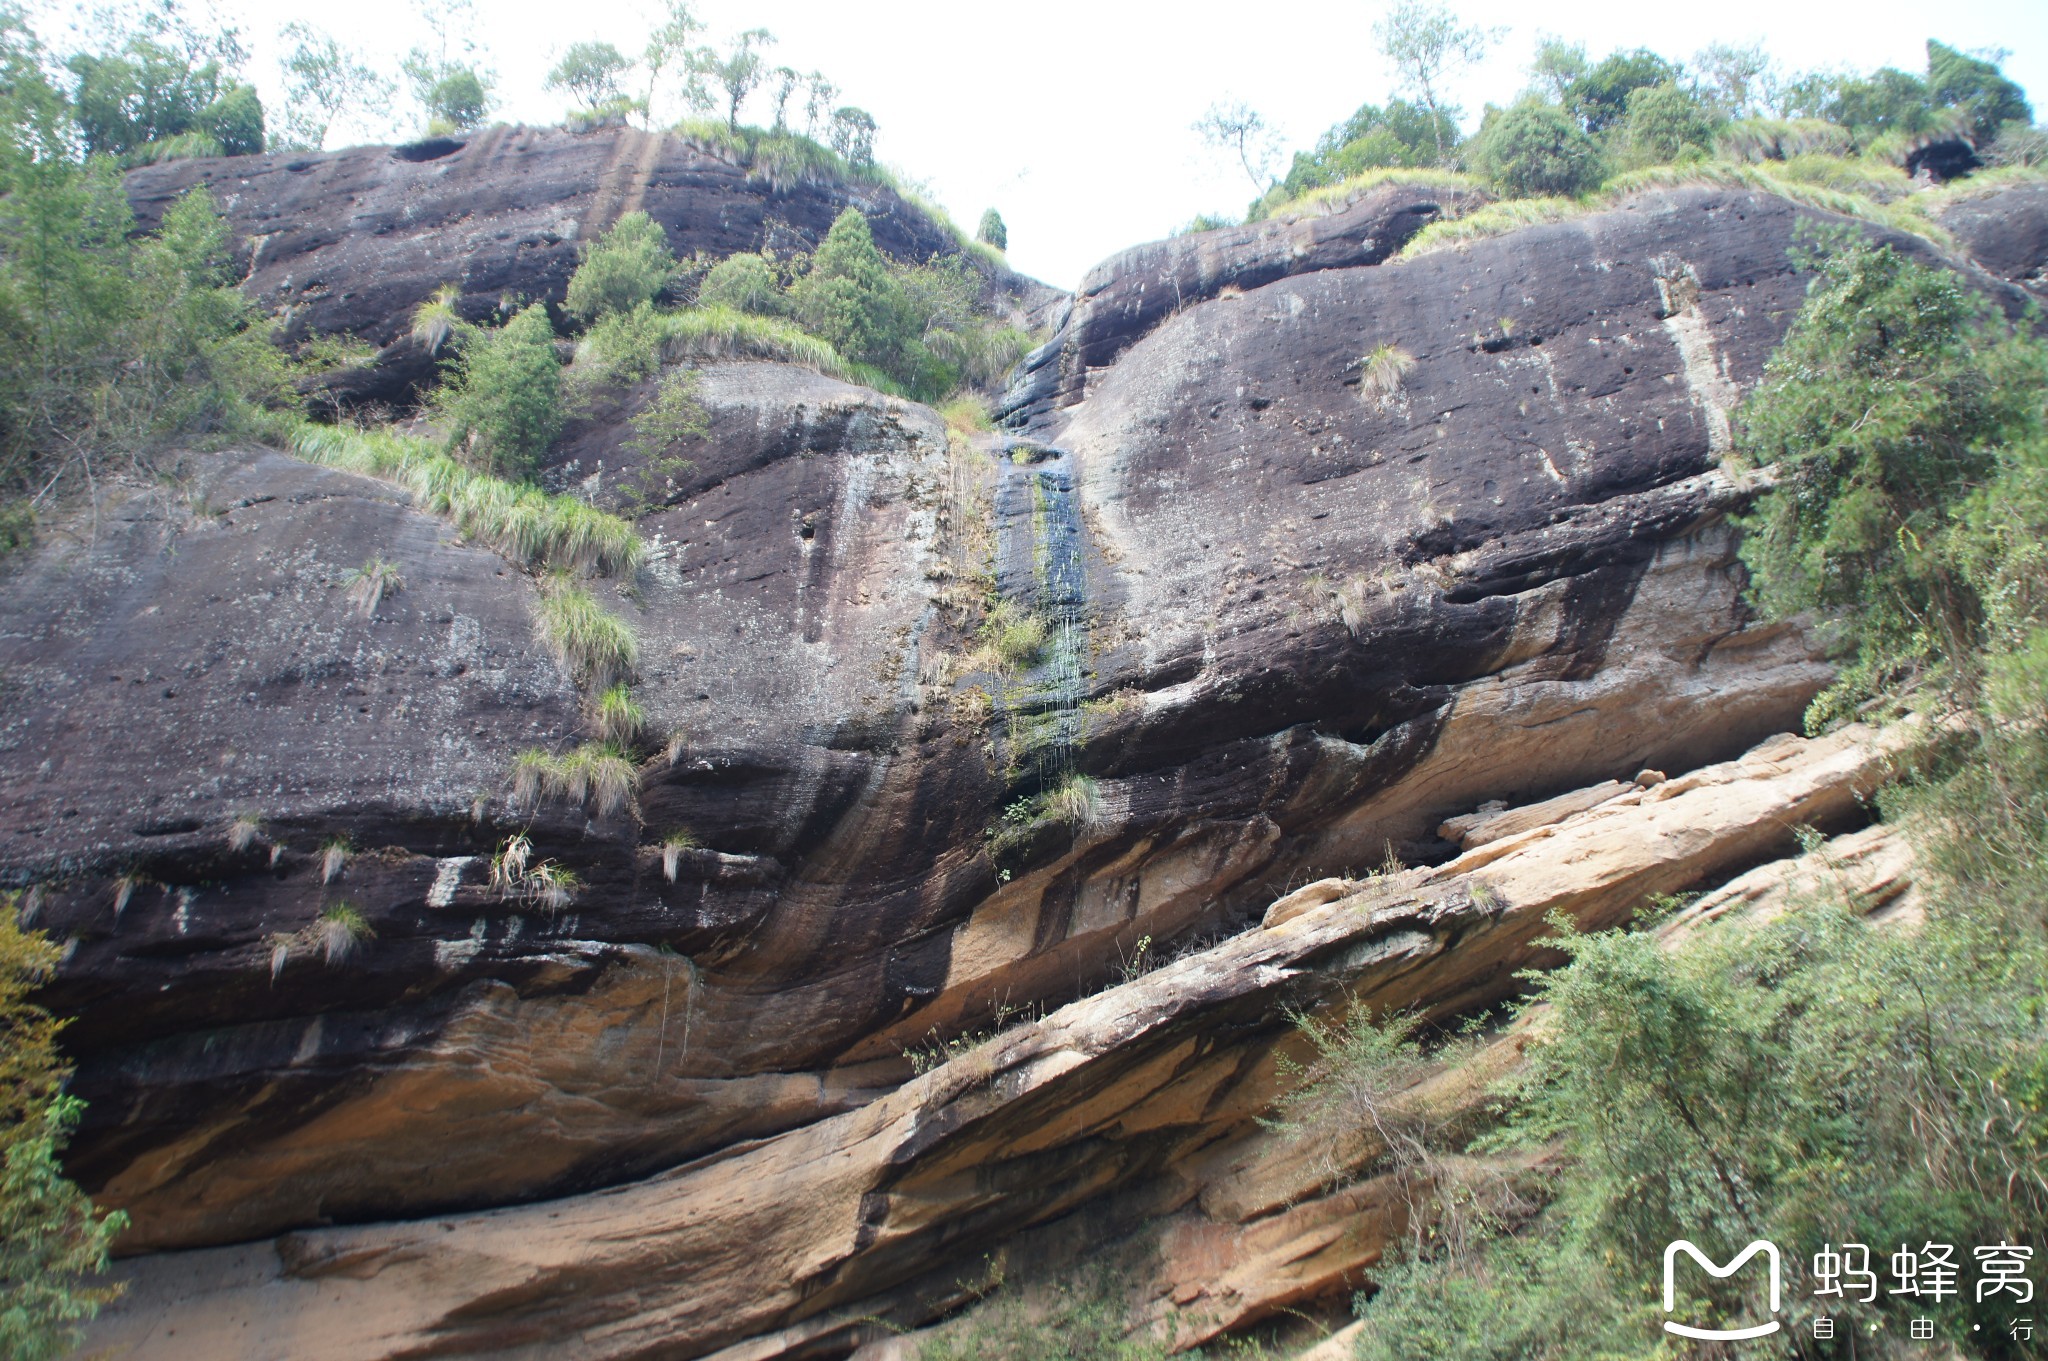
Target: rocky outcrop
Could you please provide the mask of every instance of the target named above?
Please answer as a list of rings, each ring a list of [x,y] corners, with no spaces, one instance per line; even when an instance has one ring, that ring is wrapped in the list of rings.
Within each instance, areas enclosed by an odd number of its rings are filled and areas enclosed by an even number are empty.
[[[1973,193],[1966,183],[1940,217],[1941,224],[1954,233],[1973,261],[1989,273],[2024,288],[2037,297],[2048,297],[2048,183],[2023,181]]]
[[[133,171],[125,183],[140,226],[151,227],[175,198],[201,184],[210,190],[234,233],[247,293],[284,322],[280,339],[289,344],[320,334],[352,337],[378,348],[375,363],[333,373],[323,389],[342,405],[403,404],[439,377],[436,357],[409,335],[415,309],[444,285],[455,288],[455,310],[472,322],[495,316],[512,299],[560,304],[583,245],[630,211],[644,211],[662,227],[678,257],[766,250],[781,254],[813,250],[839,212],[852,205],[868,217],[879,248],[895,258],[917,261],[962,250],[950,230],[882,184],[739,162],[730,151],[674,135],[614,126],[586,132],[497,125],[469,134],[396,146],[166,162]],[[970,253],[966,257],[987,276],[989,295],[1023,311],[1046,307],[1057,294],[1031,279],[995,268]]]
[[[78,943],[51,1000],[88,1016],[74,1032],[89,1111],[74,1169],[134,1219],[130,1249],[228,1242],[315,1224],[468,1210],[616,1183],[862,1106],[909,1075],[904,1051],[985,1025],[1000,1009],[1054,1004],[1111,980],[1145,937],[1159,953],[1243,924],[1293,882],[1455,856],[1438,824],[1491,798],[1523,802],[1652,767],[1682,773],[1791,726],[1830,673],[1799,630],[1749,621],[1725,517],[1749,489],[1715,469],[1730,403],[1758,372],[1803,287],[1784,256],[1796,210],[1752,194],[1696,189],[1406,262],[1321,269],[1189,306],[1158,323],[1022,445],[951,438],[928,410],[778,364],[712,365],[700,383],[711,431],[641,523],[649,565],[601,596],[641,632],[639,701],[677,754],[643,770],[635,820],[550,805],[532,820],[505,800],[510,755],[579,736],[568,682],[528,649],[525,691],[493,679],[508,662],[430,654],[427,641],[480,619],[488,649],[519,646],[534,585],[494,566],[474,603],[444,592],[439,554],[482,555],[375,483],[253,452],[202,465],[250,504],[152,536],[108,536],[34,559],[0,608],[0,629],[40,650],[0,771],[9,784],[0,865],[39,889],[43,924]],[[633,398],[564,446],[547,479],[605,500],[642,479],[616,434]],[[485,861],[517,830],[583,882],[558,913],[492,890]],[[272,943],[344,896],[378,934],[353,962],[293,961],[272,981]],[[104,656],[151,605],[175,618],[176,684],[113,687]],[[373,621],[300,599],[377,554],[408,582]],[[991,592],[1057,624],[1037,659],[997,666],[979,632]],[[53,760],[52,739],[87,695],[103,728],[139,733],[132,750]],[[313,552],[262,547],[318,505],[378,507]],[[292,630],[318,631],[319,681],[274,715],[262,678],[292,673]],[[1360,355],[1385,340],[1415,360],[1396,387],[1361,394]],[[75,552],[133,591],[65,599],[61,565]],[[248,812],[284,850],[225,854],[229,825]],[[320,844],[345,833],[357,849],[341,879],[324,884]],[[669,881],[658,844],[679,827],[699,840]],[[1061,818],[1031,812],[1074,775],[1082,805]],[[176,809],[176,831],[142,827],[127,811],[152,799]],[[163,687],[206,725],[157,729]],[[422,631],[406,651],[379,650],[398,622]],[[207,538],[256,555],[212,568]],[[272,596],[264,619],[222,587]],[[369,758],[324,737],[355,730]]]
[[[1473,206],[1485,197],[1471,188],[1395,178],[1345,198],[1323,199],[1263,221],[1184,235],[1128,249],[1091,269],[1065,311],[1052,314],[1059,336],[1024,361],[997,415],[1020,422],[1079,402],[1085,394],[1091,371],[1109,367],[1130,346],[1176,312],[1227,293],[1238,294],[1293,275],[1382,263],[1429,223]]]
[[[1515,969],[1541,960],[1547,916],[1562,912],[1590,930],[1621,922],[1649,894],[1690,888],[1791,848],[1794,828],[1854,821],[1898,740],[1853,727],[1822,740],[1777,739],[1746,755],[1491,842],[1445,865],[1352,884],[1335,900],[1269,912],[1266,924],[993,1038],[860,1108],[615,1191],[479,1215],[294,1234],[270,1243],[148,1258],[126,1269],[131,1290],[91,1339],[111,1355],[332,1357],[501,1355],[789,1357],[835,1353],[964,1301],[978,1254],[1095,1201],[1099,1228],[1116,1218],[1163,1221],[1161,1274],[1187,1344],[1359,1279],[1404,1219],[1385,1183],[1332,1184],[1372,1150],[1312,1151],[1255,1122],[1279,1087],[1276,1057],[1293,1042],[1287,1011],[1335,1000],[1442,1015],[1508,994]],[[1485,1073],[1444,1073],[1418,1099],[1448,1101],[1483,1086]]]

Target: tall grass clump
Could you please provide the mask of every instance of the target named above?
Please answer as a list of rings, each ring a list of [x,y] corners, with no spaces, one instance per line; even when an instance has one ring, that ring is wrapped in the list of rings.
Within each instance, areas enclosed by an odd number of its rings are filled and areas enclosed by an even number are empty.
[[[530,485],[513,483],[468,468],[425,442],[388,432],[304,423],[291,436],[294,450],[307,460],[392,482],[406,489],[418,509],[450,519],[465,534],[487,544],[522,567],[613,575],[631,571],[640,561],[644,547],[629,522],[568,496],[552,495]]]
[[[615,744],[602,742],[585,744],[560,755],[532,748],[515,757],[513,772],[513,800],[534,809],[547,800],[587,807],[599,817],[611,816],[634,808],[639,772],[629,753]]]
[[[1577,199],[1551,196],[1498,201],[1485,204],[1462,216],[1430,223],[1409,240],[1396,257],[1405,260],[1445,249],[1457,248],[1531,226],[1570,220],[1591,211],[1587,203]]]
[[[599,692],[630,682],[637,659],[637,642],[630,628],[604,609],[590,592],[558,573],[544,582],[536,613],[535,634],[568,669],[581,687]]]

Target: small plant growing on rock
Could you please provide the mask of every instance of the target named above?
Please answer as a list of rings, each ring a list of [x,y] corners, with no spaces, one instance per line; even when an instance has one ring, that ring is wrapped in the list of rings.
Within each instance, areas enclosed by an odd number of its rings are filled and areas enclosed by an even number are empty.
[[[645,715],[624,684],[617,684],[604,691],[586,705],[586,718],[593,733],[599,742],[626,749],[637,741],[644,727]]]
[[[982,627],[983,645],[1001,668],[1014,670],[1028,667],[1037,661],[1046,643],[1047,630],[1044,618],[1008,599],[1000,599],[990,609]]]
[[[568,578],[557,573],[544,582],[535,624],[536,635],[571,672],[579,684],[601,691],[630,680],[637,658],[637,644],[631,629],[603,608],[590,592],[572,583]]]
[[[581,887],[579,878],[572,872],[549,861],[535,866],[525,877],[525,889],[531,900],[548,911],[551,916],[564,910],[572,904],[575,890]]]
[[[238,854],[248,849],[258,838],[261,828],[260,818],[254,812],[245,812],[236,816],[229,825],[225,840],[230,851]]]
[[[1043,812],[1046,818],[1076,829],[1091,825],[1096,819],[1099,800],[1099,789],[1096,781],[1084,775],[1074,774],[1045,796]]]
[[[633,806],[638,784],[638,770],[624,749],[609,743],[592,743],[558,756],[534,748],[515,758],[513,777],[515,801],[532,808],[544,799],[557,799],[574,804],[587,804],[596,816],[612,816]]]
[[[290,934],[276,933],[269,937],[270,950],[269,963],[270,978],[273,985],[282,973],[289,961],[294,939]]]
[[[459,293],[453,284],[444,284],[415,310],[411,330],[412,338],[418,341],[430,356],[435,355],[463,323],[454,307]]]
[[[352,845],[347,835],[339,835],[322,844],[321,851],[322,883],[331,883],[341,875],[353,853]]]
[[[500,843],[493,857],[491,867],[491,883],[494,890],[504,893],[516,891],[522,883],[532,851],[532,843],[525,834],[516,834]]]
[[[354,958],[375,933],[361,913],[344,900],[323,909],[315,928],[317,941],[328,966],[338,966]]]
[[[381,557],[373,557],[365,562],[363,566],[349,573],[345,579],[347,598],[364,618],[374,617],[381,600],[387,596],[396,594],[404,589],[405,583],[395,564]]]
[[[687,829],[677,829],[664,840],[661,847],[664,877],[672,885],[676,880],[681,858],[686,851],[696,849],[699,844],[696,837]]]
[[[131,870],[114,879],[113,913],[117,922],[131,900],[135,890],[152,882],[148,877],[138,871]]]
[[[1401,391],[1406,375],[1414,368],[1416,361],[1408,351],[1390,342],[1382,342],[1369,351],[1360,361],[1361,373],[1360,393],[1363,399],[1373,401],[1391,399]]]

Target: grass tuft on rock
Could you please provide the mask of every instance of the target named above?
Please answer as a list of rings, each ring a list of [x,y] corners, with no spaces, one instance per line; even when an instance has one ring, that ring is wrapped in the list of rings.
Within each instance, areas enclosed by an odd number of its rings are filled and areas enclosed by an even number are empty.
[[[606,692],[630,682],[637,659],[637,642],[630,628],[603,608],[589,591],[558,575],[544,582],[536,613],[535,634],[569,670],[579,685],[591,691]]]

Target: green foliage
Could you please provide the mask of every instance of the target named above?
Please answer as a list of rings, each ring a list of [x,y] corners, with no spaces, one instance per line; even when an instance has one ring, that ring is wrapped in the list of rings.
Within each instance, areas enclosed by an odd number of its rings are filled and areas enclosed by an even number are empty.
[[[1468,150],[1473,168],[1502,192],[1513,197],[1574,196],[1595,189],[1604,174],[1598,147],[1580,124],[1555,106],[1526,100],[1505,110],[1491,110]]]
[[[644,513],[667,502],[676,492],[676,480],[694,469],[694,462],[677,452],[678,447],[703,438],[710,432],[709,416],[699,399],[700,376],[694,369],[676,369],[664,378],[651,401],[631,418],[631,433],[623,447],[643,460],[635,472],[631,497],[635,513]]]
[[[736,311],[766,316],[779,315],[784,305],[782,290],[773,267],[765,257],[757,253],[741,252],[728,257],[713,266],[699,286],[698,299],[700,305],[730,308]]]
[[[1655,53],[1639,48],[1632,52],[1612,54],[1566,84],[1562,93],[1562,106],[1576,118],[1584,131],[1595,134],[1622,121],[1629,113],[1631,97],[1637,90],[1677,84],[1680,68]]]
[[[580,248],[580,263],[568,285],[564,306],[571,315],[588,324],[651,302],[660,294],[677,266],[662,228],[642,211],[624,214],[601,238]]]
[[[1432,113],[1423,107],[1397,98],[1383,107],[1368,103],[1360,107],[1350,118],[1324,132],[1311,152],[1297,153],[1281,186],[1286,200],[1298,199],[1312,189],[1344,181],[1371,169],[1426,167],[1436,165],[1442,154],[1454,153],[1464,140],[1454,119],[1446,112]]]
[[[1807,302],[1742,415],[1740,450],[1748,459],[1777,468],[1780,482],[1749,515],[1743,551],[1757,601],[1772,616],[1818,609],[1839,632],[1851,663],[1814,713],[1821,720],[1875,693],[1926,681],[1970,693],[1983,636],[1984,590],[1997,588],[2004,558],[2019,547],[2010,534],[1963,532],[1967,516],[2027,520],[2041,507],[2031,473],[2044,437],[2042,393],[2048,390],[2048,344],[2016,334],[1950,271],[1911,262],[1891,249],[1838,235],[1821,237],[1806,260],[1817,271]]]
[[[982,641],[999,667],[1009,670],[1027,668],[1037,662],[1047,641],[1047,626],[1043,616],[1005,597],[998,600],[990,607],[981,627]]]
[[[59,1157],[84,1105],[61,1091],[69,1072],[56,1043],[64,1023],[30,1000],[32,992],[54,972],[62,952],[39,933],[22,932],[17,925],[14,895],[0,898],[0,1355],[37,1361],[65,1356],[79,1343],[81,1326],[119,1293],[119,1287],[91,1283],[107,1270],[109,1247],[128,1222],[120,1211],[97,1217],[89,1199],[63,1176]]]
[[[603,691],[631,681],[637,658],[637,641],[630,627],[603,608],[589,591],[558,574],[544,581],[536,612],[535,635],[568,668],[578,685],[589,691]]]
[[[43,74],[44,52],[30,33],[0,15],[0,484],[18,488],[76,469],[84,483],[101,457],[132,458],[170,439],[252,432],[269,424],[263,407],[291,401],[286,362],[258,327],[254,310],[234,287],[227,232],[204,189],[193,190],[166,209],[155,233],[137,238],[115,165],[103,156],[81,166],[73,157],[73,107]]]
[[[900,349],[909,320],[902,292],[874,242],[867,221],[857,208],[849,207],[838,216],[815,255],[811,269],[794,290],[795,312],[805,328],[851,359],[882,368]]]
[[[315,925],[313,934],[327,964],[331,967],[350,962],[375,936],[375,932],[361,912],[348,902],[340,901],[323,909]]]
[[[281,29],[280,37],[289,44],[281,59],[287,94],[285,140],[293,146],[321,150],[334,123],[347,116],[380,113],[396,92],[393,82],[325,32],[298,20]]]
[[[417,509],[450,519],[464,534],[483,542],[524,568],[614,575],[631,571],[640,562],[644,549],[630,523],[569,496],[550,495],[533,486],[510,483],[461,465],[424,441],[387,433],[308,424],[299,425],[292,437],[292,449],[307,460],[386,480],[405,488]]]
[[[1933,102],[1959,111],[1967,121],[1971,133],[1979,142],[1988,142],[2002,126],[2012,121],[2024,125],[2032,122],[2033,112],[2020,86],[2002,74],[1996,63],[1968,55],[1930,38],[1926,44],[1928,61],[1927,92]]]
[[[588,703],[586,718],[598,742],[624,750],[632,747],[637,741],[645,725],[644,710],[632,699],[630,690],[625,684],[617,684],[603,691]]]
[[[1000,214],[995,208],[991,207],[982,214],[976,233],[976,239],[1000,251],[1006,251],[1008,239],[1006,226]]]
[[[131,158],[150,145],[199,134],[228,155],[250,154],[264,150],[264,114],[254,88],[236,78],[244,53],[233,29],[206,35],[185,24],[175,10],[148,11],[134,28],[112,32],[113,41],[104,51],[73,53],[63,64],[73,78],[72,114],[86,154]]]
[[[598,41],[586,41],[572,44],[546,77],[545,85],[547,89],[567,91],[593,111],[616,102],[622,97],[621,79],[631,69],[632,63],[614,44]]]
[[[1632,160],[1638,164],[1662,164],[1705,157],[1711,150],[1718,123],[1709,108],[1696,96],[1673,82],[1659,85],[1638,87],[1629,93],[1622,135]]]
[[[438,408],[449,427],[448,448],[473,466],[492,475],[528,476],[540,463],[565,422],[560,365],[555,352],[552,327],[544,305],[532,303],[496,330],[465,327],[456,331],[451,377],[437,397]]]
[[[513,770],[513,800],[532,809],[547,799],[587,807],[600,818],[632,810],[638,785],[638,770],[627,752],[611,743],[600,742],[582,745],[558,756],[539,749],[529,749],[515,758]],[[565,889],[575,886],[558,874],[543,877],[542,884],[526,883],[526,888]],[[521,879],[531,881],[538,871],[526,871]],[[567,905],[565,894],[557,905]]]

